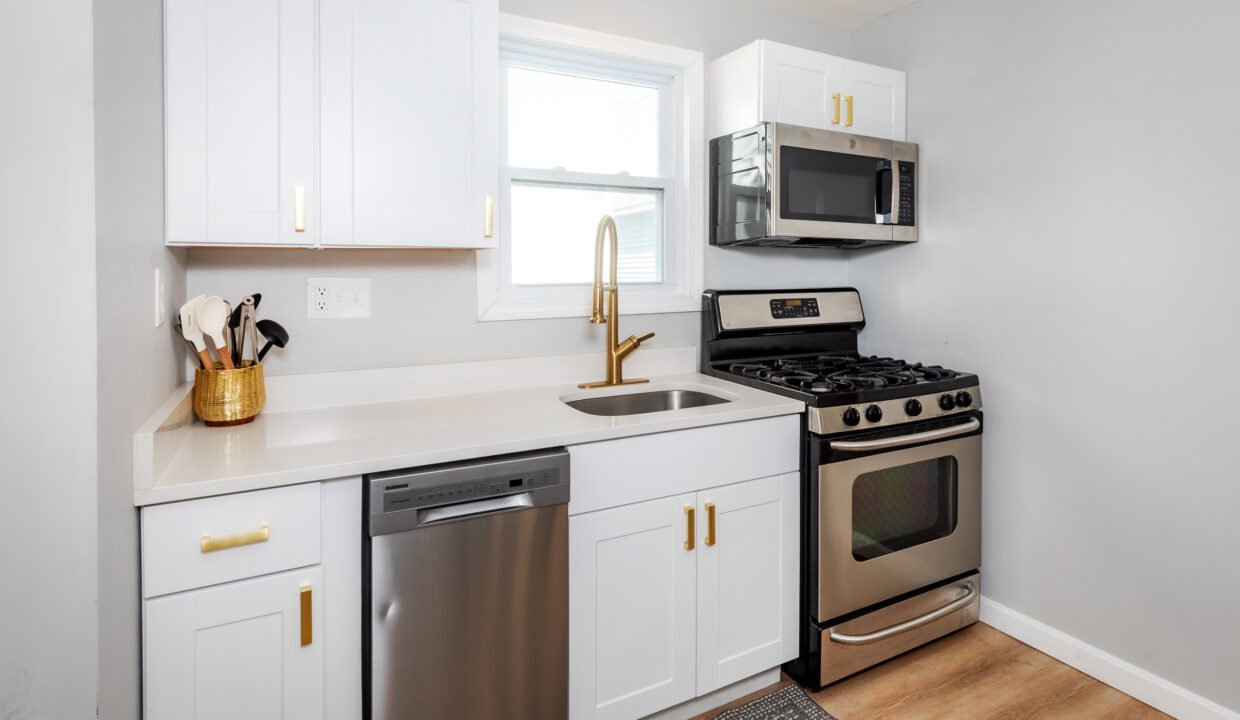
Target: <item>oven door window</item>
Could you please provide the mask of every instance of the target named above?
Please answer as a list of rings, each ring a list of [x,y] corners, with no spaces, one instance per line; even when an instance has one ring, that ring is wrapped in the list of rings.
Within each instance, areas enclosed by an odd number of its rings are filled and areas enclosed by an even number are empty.
[[[869,560],[948,536],[955,530],[957,522],[957,506],[958,464],[954,457],[948,456],[906,464],[866,473],[857,477],[852,487],[852,551],[854,559],[860,562]]]
[[[891,180],[890,161],[872,157],[786,146],[780,150],[780,217],[790,219],[876,224],[882,215],[890,212]]]

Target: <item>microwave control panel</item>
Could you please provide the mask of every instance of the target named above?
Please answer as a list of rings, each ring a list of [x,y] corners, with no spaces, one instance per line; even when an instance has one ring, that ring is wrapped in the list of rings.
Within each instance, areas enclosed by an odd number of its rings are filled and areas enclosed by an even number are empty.
[[[897,224],[911,226],[915,224],[914,184],[915,170],[915,163],[902,161],[898,163],[899,169],[899,200]]]

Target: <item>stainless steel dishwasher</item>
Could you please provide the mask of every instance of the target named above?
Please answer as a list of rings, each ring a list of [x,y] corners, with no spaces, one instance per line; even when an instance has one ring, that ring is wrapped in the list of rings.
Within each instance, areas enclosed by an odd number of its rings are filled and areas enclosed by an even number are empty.
[[[364,638],[365,717],[375,720],[405,720],[459,718],[476,720],[528,718],[542,720],[566,719],[568,714],[568,542],[569,455],[559,448],[366,476],[367,512]]]

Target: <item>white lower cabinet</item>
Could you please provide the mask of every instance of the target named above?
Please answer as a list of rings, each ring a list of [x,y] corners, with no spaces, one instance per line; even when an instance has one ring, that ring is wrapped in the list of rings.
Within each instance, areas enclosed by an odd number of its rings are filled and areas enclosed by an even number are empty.
[[[361,483],[359,477],[214,497],[142,508],[143,584],[143,693],[145,720],[349,720],[361,717],[361,571]]]
[[[313,720],[324,718],[323,687],[324,668],[322,612],[322,570],[316,567],[150,600],[146,609],[146,718],[151,719],[204,720],[209,718]]]
[[[573,496],[590,509],[570,516],[570,717],[574,720],[632,720],[669,708],[779,666],[797,655],[796,621],[799,579],[799,480],[795,431],[783,442],[781,433],[798,429],[795,420],[774,419],[573,447]],[[651,494],[697,487],[702,489],[601,509],[586,505],[601,495],[591,483],[617,481],[625,466],[641,466],[627,482]],[[701,461],[702,473],[677,471],[667,478],[650,469],[651,457],[658,457],[662,446],[679,449],[680,458],[711,448],[716,459]],[[754,479],[728,477],[726,456],[734,452],[747,458],[731,467],[762,467],[780,473]],[[775,439],[766,448],[745,447],[750,429],[756,437]],[[740,426],[767,423],[751,429]]]

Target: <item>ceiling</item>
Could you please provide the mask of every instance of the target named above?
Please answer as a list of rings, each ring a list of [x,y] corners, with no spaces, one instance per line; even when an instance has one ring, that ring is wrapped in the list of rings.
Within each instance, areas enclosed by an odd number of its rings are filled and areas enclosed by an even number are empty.
[[[872,20],[912,4],[918,0],[738,0],[741,4],[767,11],[834,26],[852,29]]]

